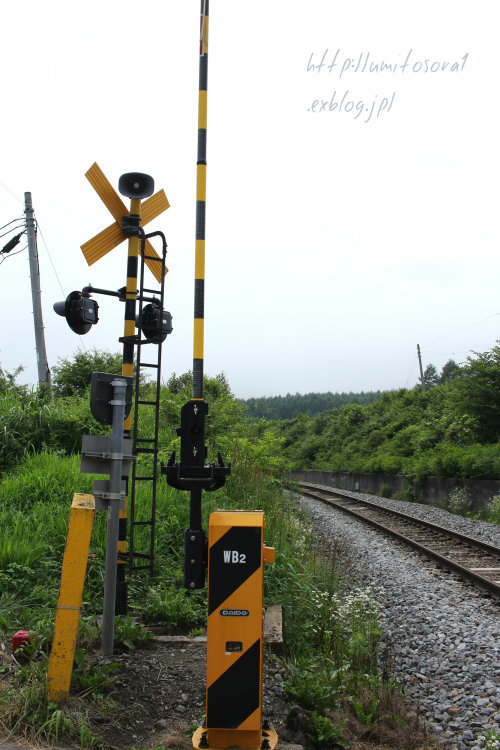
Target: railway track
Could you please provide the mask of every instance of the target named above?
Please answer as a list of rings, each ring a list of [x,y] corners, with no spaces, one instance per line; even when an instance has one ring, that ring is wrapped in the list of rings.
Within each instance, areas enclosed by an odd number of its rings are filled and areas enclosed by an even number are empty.
[[[334,488],[328,489],[304,482],[299,482],[302,494],[320,500],[362,520],[418,550],[441,565],[473,583],[496,598],[500,600],[500,548],[426,521],[419,520],[402,512],[384,508],[366,499],[358,499],[350,493]]]

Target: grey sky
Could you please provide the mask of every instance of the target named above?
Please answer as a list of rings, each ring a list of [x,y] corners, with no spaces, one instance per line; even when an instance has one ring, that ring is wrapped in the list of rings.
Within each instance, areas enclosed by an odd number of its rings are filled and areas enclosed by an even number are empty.
[[[414,385],[417,378],[416,344],[421,343],[424,365],[432,362],[439,368],[450,358],[462,362],[472,350],[485,351],[499,338],[498,271],[498,63],[495,2],[368,0],[339,3],[326,0],[239,3],[235,0],[211,0],[209,44],[206,310],[205,370],[211,375],[223,370],[238,397],[294,392],[388,389]],[[79,247],[112,220],[83,175],[96,160],[115,187],[122,172],[147,171],[166,192],[172,207],[149,227],[165,231],[168,242],[167,306],[174,316],[174,331],[164,345],[163,377],[192,368],[192,338],[199,17],[199,0],[89,1],[79,7],[58,0],[30,1],[4,8],[1,56],[3,109],[0,155],[0,226],[23,214],[23,191],[31,191],[40,228],[39,245],[43,308],[50,365],[75,351],[82,343],[52,311],[52,303],[86,284],[116,289],[126,282],[126,248],[122,245],[89,269]],[[35,382],[36,370],[28,261],[27,251],[0,264],[2,331],[0,363],[9,370],[23,363],[27,382]],[[118,349],[123,326],[123,305],[99,297],[101,322],[81,341],[87,347]]]

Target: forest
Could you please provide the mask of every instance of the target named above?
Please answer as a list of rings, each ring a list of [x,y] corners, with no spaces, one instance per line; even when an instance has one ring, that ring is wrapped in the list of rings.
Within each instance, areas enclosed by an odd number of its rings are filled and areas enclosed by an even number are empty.
[[[269,420],[278,419],[291,419],[301,414],[307,415],[312,417],[329,410],[336,409],[354,402],[361,404],[370,404],[381,396],[381,391],[354,393],[334,393],[330,392],[324,393],[317,393],[313,392],[304,394],[297,393],[293,395],[289,393],[284,396],[256,397],[240,401],[247,407],[249,418],[264,418]]]
[[[291,419],[301,414],[313,417],[321,413],[335,409],[354,403],[365,405],[371,404],[381,396],[383,392],[378,390],[356,393],[352,392],[346,393],[333,392],[320,393],[314,392],[303,394],[299,393],[273,396],[253,397],[240,402],[247,407],[249,418],[264,418],[269,420],[278,419],[284,420]],[[455,361],[450,359],[443,367],[439,375],[433,364],[429,364],[423,373],[421,385],[426,388],[445,383],[459,375],[462,370]]]
[[[448,364],[438,376],[435,366],[429,365],[424,374],[424,383],[411,390],[404,389],[383,393],[370,405],[354,401],[337,409],[327,411],[313,417],[304,414],[280,423],[280,433],[284,439],[284,453],[295,469],[311,468],[335,471],[355,471],[404,475],[417,481],[427,475],[460,478],[496,479],[500,477],[500,346],[495,346],[489,351],[472,355],[461,368]]]

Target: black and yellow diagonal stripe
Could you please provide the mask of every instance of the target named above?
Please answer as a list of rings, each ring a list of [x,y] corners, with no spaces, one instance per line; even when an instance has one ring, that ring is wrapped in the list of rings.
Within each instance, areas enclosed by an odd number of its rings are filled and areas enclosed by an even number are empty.
[[[216,511],[210,515],[207,644],[207,687],[206,724],[209,734],[208,743],[221,742],[220,731],[225,732],[222,741],[236,742],[237,732],[254,733],[257,743],[260,736],[261,716],[263,584],[263,537],[264,521],[262,512],[232,512]]]
[[[260,708],[260,679],[262,646],[259,638],[214,682],[207,689],[207,728],[218,728],[237,729],[255,713]]]

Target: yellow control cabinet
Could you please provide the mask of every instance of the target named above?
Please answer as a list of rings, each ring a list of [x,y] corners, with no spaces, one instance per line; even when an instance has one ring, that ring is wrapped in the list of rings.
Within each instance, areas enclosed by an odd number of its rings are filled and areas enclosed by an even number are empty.
[[[264,546],[264,513],[260,511],[216,511],[209,516],[207,660],[206,726],[198,729],[193,736],[194,748],[251,748],[273,750],[278,738],[274,730],[262,727],[262,672],[263,650],[263,562],[274,562],[274,549]]]

